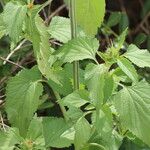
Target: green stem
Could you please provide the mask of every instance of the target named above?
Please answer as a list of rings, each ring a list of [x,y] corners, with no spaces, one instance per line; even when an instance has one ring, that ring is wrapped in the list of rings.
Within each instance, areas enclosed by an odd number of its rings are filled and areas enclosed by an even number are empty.
[[[76,38],[77,36],[77,27],[76,20],[75,11],[75,7],[76,3],[74,2],[77,0],[70,0],[70,11],[71,25],[71,35],[72,39]],[[80,89],[79,88],[79,63],[80,62],[76,61],[74,62],[73,63],[73,72],[74,86],[74,90]]]
[[[54,94],[56,98],[58,101],[58,103],[59,105],[65,120],[68,121],[69,119],[66,114],[66,110],[64,106],[64,105],[61,104],[61,102],[59,102],[61,99],[60,95],[56,92],[54,90]]]

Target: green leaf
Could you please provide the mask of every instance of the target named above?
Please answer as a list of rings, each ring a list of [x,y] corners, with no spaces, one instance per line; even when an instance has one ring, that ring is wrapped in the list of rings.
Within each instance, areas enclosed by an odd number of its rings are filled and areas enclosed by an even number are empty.
[[[31,121],[30,126],[29,126],[26,138],[26,140],[30,140],[33,144],[34,142],[33,147],[37,149],[42,147],[44,150],[45,146],[45,143],[43,134],[42,125],[42,118],[34,117]]]
[[[88,91],[84,90],[79,90],[75,91],[67,96],[63,98],[63,104],[66,106],[73,106],[78,108],[82,106],[87,103],[89,103],[89,98]]]
[[[89,143],[95,143],[99,144],[103,147],[105,147],[102,149],[111,150],[118,150],[121,144],[122,138],[114,129],[113,131],[113,117],[111,111],[109,107],[105,105],[104,104],[102,108],[99,112],[99,114],[97,117],[95,111],[92,115],[92,121],[94,125],[95,128],[95,132],[91,137],[89,141]],[[93,149],[92,146],[90,150],[95,150],[93,146]]]
[[[44,135],[46,146],[47,147],[57,147],[55,148],[69,147],[71,143],[70,140],[67,139],[60,136],[64,133],[64,132],[70,128],[70,126],[66,123],[64,119],[62,118],[46,117],[48,118],[43,118],[43,127]]]
[[[57,17],[53,17],[49,27],[48,26],[48,31],[51,35],[53,39],[54,38],[61,42],[66,43],[70,40],[71,40],[71,29],[70,20],[71,19],[67,18],[56,16]]]
[[[150,67],[150,53],[146,50],[141,50],[136,46],[132,44],[133,45],[130,45],[127,51],[124,55],[124,56],[134,63],[136,65],[143,68],[144,67]]]
[[[147,40],[147,35],[144,33],[140,33],[135,37],[134,42],[134,44],[137,46],[139,46]]]
[[[83,111],[79,108],[72,106],[68,106],[69,109],[67,110],[66,114],[68,117],[68,119],[69,117],[72,122],[76,122],[79,118],[83,117],[84,115]]]
[[[14,150],[15,146],[15,145],[20,143],[22,139],[19,134],[19,131],[15,128],[11,128],[5,132],[0,131],[0,150]]]
[[[75,16],[76,16],[77,23],[87,34],[91,36],[92,34],[92,36],[96,34],[97,32],[98,26],[99,28],[103,20],[105,13],[105,0],[76,0],[76,12]]]
[[[39,97],[42,93],[42,84],[40,83],[38,83],[38,81],[41,77],[40,73],[38,71],[35,67],[30,70],[25,69],[20,72],[14,77],[12,77],[9,81],[7,85],[6,94],[6,111],[8,116],[8,120],[9,120],[12,126],[19,128],[20,134],[21,136],[25,137],[32,117],[33,117],[34,112],[37,110],[39,102]]]
[[[7,31],[13,42],[17,43],[19,41],[21,34],[23,26],[23,23],[25,19],[27,11],[27,7],[26,5],[22,5],[16,2],[12,3],[14,2],[11,2],[7,3],[4,9],[3,16],[3,18]]]
[[[150,85],[147,83],[143,81],[135,85],[130,87],[125,87],[118,93],[114,96],[114,104],[119,114],[119,117],[122,124],[124,126],[128,129],[135,135],[142,140],[147,144],[150,146],[150,135],[148,131],[150,130],[150,115],[149,117],[150,111],[150,100],[149,102],[150,96]]]
[[[0,24],[0,40],[6,33],[6,29],[3,18],[3,14],[0,14],[0,21],[1,19]]]
[[[89,139],[91,135],[91,129],[90,125],[86,119],[82,117],[82,118],[79,119],[75,125],[75,137],[74,141],[75,149],[79,150],[85,146]]]
[[[128,28],[126,28],[117,39],[117,43],[116,41],[115,45],[116,43],[115,47],[117,48],[114,49],[116,53],[117,54],[118,54],[120,49],[122,48],[125,41],[128,30]]]
[[[118,65],[122,70],[132,81],[137,82],[138,80],[138,76],[136,71],[134,67],[130,61],[128,59],[121,57],[121,58],[117,60],[117,63]]]
[[[57,77],[61,84],[57,84],[57,83],[51,80],[48,81],[48,83],[52,88],[55,92],[56,91],[64,96],[65,96],[73,92],[72,79],[73,81],[73,68],[72,64],[67,64],[57,72]]]
[[[121,18],[121,13],[119,12],[112,12],[110,16],[109,17],[108,21],[107,22],[107,26],[112,27],[118,24]]]
[[[40,70],[43,75],[44,76],[48,79],[50,79],[59,84],[60,84],[59,79],[58,81],[57,76],[56,74],[57,70],[54,70],[56,69],[52,67],[53,64],[56,60],[55,56],[52,56],[52,54],[54,51],[54,49],[50,47],[49,40],[49,35],[47,31],[47,29],[43,22],[43,20],[39,17],[38,13],[41,8],[42,7],[35,7],[31,12],[32,15],[27,18],[26,23],[27,28],[26,31],[27,32],[29,37],[33,44],[34,54],[35,54],[38,65],[39,70]]]
[[[90,59],[94,60],[94,62],[96,58],[95,57],[97,51],[99,46],[99,42],[95,38],[83,37],[79,37],[81,38],[76,38],[72,40],[67,43],[62,47],[60,49],[60,53],[58,55],[59,58],[60,56],[64,63],[65,62],[70,62],[70,63],[77,60]]]
[[[120,33],[124,31],[129,25],[129,20],[128,16],[124,11],[121,16],[121,19],[119,25],[119,29]]]
[[[107,68],[103,65],[96,65],[92,64],[87,66],[85,75],[85,79],[87,82],[88,89],[90,93],[90,98],[92,103],[94,102],[95,105],[102,105],[104,101],[103,102],[104,98],[104,92],[106,97],[108,96],[106,96],[107,94],[105,90],[104,91],[105,85],[105,79]]]

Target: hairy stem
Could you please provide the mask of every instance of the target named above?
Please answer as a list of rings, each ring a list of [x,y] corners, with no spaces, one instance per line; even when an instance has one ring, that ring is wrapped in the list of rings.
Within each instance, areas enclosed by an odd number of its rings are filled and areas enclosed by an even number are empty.
[[[73,39],[77,37],[77,27],[76,20],[75,11],[75,7],[76,3],[74,2],[77,0],[70,0],[70,11],[71,25],[71,35],[72,39]],[[76,61],[74,62],[73,63],[73,71],[74,85],[74,90],[80,89],[79,88],[79,63],[80,62]]]

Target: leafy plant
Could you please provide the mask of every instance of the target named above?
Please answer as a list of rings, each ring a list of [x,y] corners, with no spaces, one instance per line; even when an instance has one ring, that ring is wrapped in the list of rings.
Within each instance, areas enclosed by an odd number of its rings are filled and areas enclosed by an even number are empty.
[[[10,38],[12,47],[20,42],[25,41],[32,43],[34,54],[37,64],[30,69],[23,69],[7,81],[5,110],[9,122],[8,125],[3,124],[3,128],[0,133],[0,150],[11,150],[15,149],[30,150],[43,150],[57,148],[63,148],[67,149],[69,147],[76,150],[119,150],[122,143],[125,138],[129,139],[135,143],[140,145],[146,148],[150,147],[150,135],[148,131],[150,130],[150,86],[137,72],[137,67],[150,67],[150,55],[147,49],[142,50],[133,44],[128,45],[125,41],[128,29],[120,28],[124,31],[118,36],[117,34],[113,42],[108,46],[105,52],[99,51],[99,40],[95,37],[100,26],[103,33],[107,33],[111,32],[110,27],[114,26],[119,23],[116,19],[116,16],[120,18],[123,17],[121,13],[112,13],[107,23],[103,22],[105,11],[105,0],[71,0],[66,2],[70,8],[70,18],[58,17],[53,17],[48,27],[39,13],[48,5],[53,1],[51,0],[46,1],[43,5],[36,5],[31,1],[19,1],[10,1],[6,3],[4,10],[0,15],[2,22],[0,22],[0,38],[7,34]],[[48,114],[44,115],[39,115],[39,111],[49,109],[53,109],[54,105],[59,105],[61,112],[61,116],[56,114],[52,115]],[[52,39],[56,40],[58,45],[50,43]],[[48,101],[47,95],[51,97],[51,102]],[[99,63],[100,59],[104,63]],[[84,65],[80,64],[84,61]]]

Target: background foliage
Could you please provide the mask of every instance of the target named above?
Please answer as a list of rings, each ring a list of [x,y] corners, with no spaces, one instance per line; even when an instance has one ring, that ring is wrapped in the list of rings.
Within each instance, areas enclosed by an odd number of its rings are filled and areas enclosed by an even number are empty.
[[[0,134],[0,150],[19,149],[39,149],[43,150],[49,147],[53,150],[68,147],[67,149],[74,149],[71,144],[74,143],[76,149],[89,150],[101,149],[116,150],[149,150],[150,141],[149,124],[150,124],[149,95],[150,87],[147,82],[150,82],[150,55],[148,51],[150,51],[150,0],[134,0],[130,1],[126,0],[106,1],[106,9],[105,18],[96,11],[100,9],[103,15],[105,2],[101,0],[101,6],[97,4],[99,0],[89,3],[96,10],[91,9],[94,13],[86,13],[88,8],[86,2],[82,3],[81,0],[77,0],[77,10],[79,10],[77,16],[77,22],[82,26],[78,30],[77,34],[82,37],[71,40],[71,30],[67,1],[55,0],[50,4],[43,1],[34,0],[34,4],[45,4],[40,6],[36,5],[33,7],[30,1],[17,0],[19,1],[0,0],[0,12],[4,12],[0,16],[0,125],[1,129]],[[80,62],[80,90],[73,92],[73,75],[71,63],[74,61],[86,59]],[[116,85],[112,76],[116,76],[116,82],[121,82],[118,90],[127,85],[126,87],[113,97],[113,106],[108,100],[114,92]],[[105,63],[115,71],[106,74],[107,70],[104,65],[95,65]],[[101,108],[99,117],[94,110],[98,104]],[[97,31],[97,27],[100,27],[95,38],[87,37],[86,35],[94,36]],[[90,123],[94,124],[96,131],[93,133]],[[64,121],[71,117],[71,122],[68,124]],[[121,126],[117,111],[120,115],[121,121]],[[66,113],[63,106],[67,106],[67,111]],[[83,18],[93,18],[93,21],[89,20]],[[102,105],[107,101],[108,105]],[[28,17],[25,16],[28,11]],[[62,46],[63,42],[67,44]],[[86,29],[83,32],[82,28]],[[120,66],[117,69],[116,65]],[[130,86],[132,81],[133,86]],[[74,123],[74,128],[71,127]],[[96,134],[101,132],[101,135]],[[93,112],[91,117],[91,110]],[[67,62],[68,64],[62,65]]]

